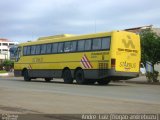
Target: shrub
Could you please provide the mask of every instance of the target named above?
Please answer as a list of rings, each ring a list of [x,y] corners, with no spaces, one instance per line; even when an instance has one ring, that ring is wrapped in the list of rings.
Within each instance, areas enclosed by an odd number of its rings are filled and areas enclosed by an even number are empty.
[[[148,72],[146,73],[146,77],[149,83],[150,82],[158,82],[158,80],[157,80],[159,72],[157,71],[153,71],[155,72]]]

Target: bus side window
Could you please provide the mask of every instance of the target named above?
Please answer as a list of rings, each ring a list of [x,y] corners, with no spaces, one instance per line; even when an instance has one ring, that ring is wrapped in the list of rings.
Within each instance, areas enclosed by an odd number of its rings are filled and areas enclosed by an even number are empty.
[[[106,38],[102,38],[102,49],[101,47],[102,51],[104,49],[110,49],[110,41],[111,37],[104,37]]]
[[[80,51],[84,51],[84,46],[85,40],[82,40],[78,41],[78,49],[76,50]]]
[[[52,46],[52,53],[57,53],[58,47],[58,43],[53,43]]]
[[[64,52],[70,52],[71,50],[71,42],[65,42],[64,45]]]
[[[27,46],[27,51],[26,55],[30,55],[31,53],[31,47],[29,46]]]
[[[71,51],[74,52],[76,51],[77,45],[77,41],[72,41],[71,44]]]
[[[40,54],[40,45],[37,45],[36,48],[36,54],[35,52],[36,55]]]
[[[95,38],[94,40],[93,38],[92,50],[100,50],[101,48],[101,39],[99,38]]]
[[[53,44],[47,44],[47,48],[46,53],[51,53],[52,45]]]
[[[58,53],[62,53],[63,51],[63,49],[64,43],[58,43]]]
[[[36,51],[36,46],[31,46],[31,55],[34,55]]]
[[[23,54],[24,56],[27,55],[27,46],[23,47]]]
[[[91,40],[85,40],[85,51],[87,51],[91,50]]]
[[[41,45],[41,54],[45,54],[46,52],[46,44],[42,44],[44,45]]]

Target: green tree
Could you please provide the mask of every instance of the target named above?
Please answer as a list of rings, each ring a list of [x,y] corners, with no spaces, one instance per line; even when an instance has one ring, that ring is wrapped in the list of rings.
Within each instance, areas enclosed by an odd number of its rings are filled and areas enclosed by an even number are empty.
[[[6,69],[8,71],[11,69],[9,68],[13,68],[14,64],[14,62],[10,60],[4,60],[2,64]]]
[[[157,71],[154,70],[154,66],[155,64],[159,64],[160,62],[160,37],[154,32],[150,29],[145,29],[147,30],[142,31],[140,35],[141,39],[141,50],[142,62],[145,63],[148,61],[149,62],[150,62],[153,69],[153,77],[151,73],[149,73],[151,77],[151,78],[154,82],[155,78],[154,75],[157,75],[158,77]]]

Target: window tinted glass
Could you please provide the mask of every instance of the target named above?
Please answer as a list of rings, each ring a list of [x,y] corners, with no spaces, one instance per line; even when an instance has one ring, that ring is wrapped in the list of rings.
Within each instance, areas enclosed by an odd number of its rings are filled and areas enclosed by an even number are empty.
[[[64,45],[64,52],[70,52],[71,50],[71,42],[65,42]]]
[[[58,45],[58,43],[54,43],[53,45],[52,43],[52,53],[57,53]]]
[[[31,46],[31,55],[34,55],[36,51],[36,46]]]
[[[31,47],[29,45],[27,48],[27,55],[30,55],[31,49],[30,51]]]
[[[80,51],[84,51],[84,46],[85,40],[82,40],[78,41],[78,49],[76,50]]]
[[[46,53],[51,53],[52,45],[53,44],[47,44]]]
[[[46,44],[42,44],[44,45],[41,45],[41,54],[45,54],[46,52]]]
[[[107,38],[102,38],[102,49],[110,49],[110,41],[111,37],[105,37]]]
[[[92,49],[95,50],[100,50],[101,48],[101,39],[99,38],[95,38],[97,39],[93,39]]]
[[[65,43],[58,43],[58,53],[64,52],[63,51],[63,44]]]
[[[72,52],[76,51],[77,43],[77,41],[72,41],[71,44],[71,50]]]
[[[27,55],[27,47],[23,47],[23,55]]]
[[[91,50],[91,40],[86,40],[85,43],[85,50],[88,51],[86,50]]]
[[[37,45],[36,48],[36,53],[34,54],[40,54],[40,45]]]
[[[27,54],[25,55],[30,55],[31,53],[31,47],[29,46],[27,46]]]

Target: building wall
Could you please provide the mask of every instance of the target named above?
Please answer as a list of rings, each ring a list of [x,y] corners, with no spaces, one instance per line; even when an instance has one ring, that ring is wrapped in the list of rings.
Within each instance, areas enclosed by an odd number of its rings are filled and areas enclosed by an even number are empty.
[[[160,28],[152,28],[153,31],[157,33],[158,36],[160,36]]]
[[[18,44],[18,42],[12,42],[6,39],[0,39],[0,60],[1,62],[6,59],[10,59],[10,51],[9,53],[10,46],[12,46]]]

